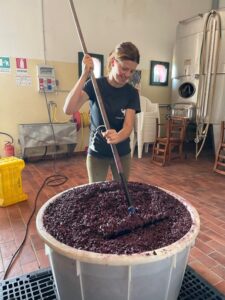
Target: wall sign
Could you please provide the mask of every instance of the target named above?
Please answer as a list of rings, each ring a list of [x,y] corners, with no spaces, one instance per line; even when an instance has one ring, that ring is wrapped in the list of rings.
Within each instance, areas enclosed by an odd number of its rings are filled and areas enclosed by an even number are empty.
[[[16,58],[16,68],[18,69],[22,69],[27,70],[27,59],[25,58]]]
[[[21,86],[25,87],[30,86],[32,85],[32,81],[31,76],[24,74],[26,75],[17,75],[16,78],[16,84],[17,86]]]
[[[27,59],[25,58],[18,58],[17,56],[16,61],[16,71],[17,75],[19,75],[26,74],[28,70],[27,67]]]
[[[8,57],[0,57],[0,73],[9,73],[11,71],[10,64],[10,58]]]
[[[25,87],[27,86],[31,86],[32,82],[31,77],[28,73],[28,69],[27,60],[26,58],[21,58],[17,57],[16,60],[16,82],[17,86],[21,86]]]

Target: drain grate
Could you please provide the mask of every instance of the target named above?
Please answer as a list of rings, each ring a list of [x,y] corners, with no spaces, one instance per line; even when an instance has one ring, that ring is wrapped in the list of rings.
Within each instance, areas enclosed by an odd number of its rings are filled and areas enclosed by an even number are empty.
[[[44,269],[34,272],[11,279],[0,282],[0,300],[57,300],[56,291],[52,274],[51,269]],[[191,268],[187,266],[183,282],[178,300],[225,300],[225,296],[223,295],[210,285],[200,276]]]
[[[223,295],[217,290],[212,286],[203,278],[191,268],[192,267],[187,266],[182,285],[178,300],[225,300],[225,295]]]
[[[29,300],[57,300],[56,293],[54,283],[53,275],[52,274],[51,269],[44,269],[34,272],[11,279],[0,282],[0,299],[3,300],[24,300],[22,299]]]

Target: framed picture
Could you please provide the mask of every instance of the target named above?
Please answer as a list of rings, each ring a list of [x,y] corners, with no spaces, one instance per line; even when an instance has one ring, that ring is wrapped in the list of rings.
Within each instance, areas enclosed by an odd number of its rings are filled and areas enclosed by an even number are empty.
[[[169,68],[169,64],[168,62],[154,61],[150,61],[150,85],[163,86],[167,86],[168,84]]]
[[[104,56],[100,54],[90,53],[88,54],[93,58],[94,64],[94,74],[96,78],[103,76],[104,70]],[[80,78],[82,71],[82,64],[83,56],[84,56],[83,52],[78,52],[78,74]]]
[[[141,76],[141,70],[135,70],[132,76],[129,81],[130,84],[134,87],[138,89],[140,88]]]

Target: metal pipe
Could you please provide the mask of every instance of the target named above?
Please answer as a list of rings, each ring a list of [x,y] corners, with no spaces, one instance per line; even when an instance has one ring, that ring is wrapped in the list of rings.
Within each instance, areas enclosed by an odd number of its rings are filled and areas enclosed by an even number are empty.
[[[45,31],[45,27],[44,12],[44,5],[43,1],[45,0],[41,0],[41,14],[42,30],[42,34],[43,48],[44,64],[46,64],[46,44]]]
[[[212,109],[213,100],[215,84],[216,76],[216,72],[218,61],[218,54],[221,35],[221,22],[219,14],[215,11],[211,11],[208,15],[204,26],[204,30],[200,63],[201,63],[200,70],[202,80],[200,85],[199,83],[199,93],[197,101],[197,106],[196,121],[197,125],[196,134],[196,159],[201,151],[205,142],[209,126]],[[202,140],[202,142],[199,148],[197,144]]]
[[[212,0],[212,9],[218,9],[219,7],[219,0]]]
[[[203,119],[206,119],[208,114],[207,115],[208,110],[208,106],[210,101],[211,100],[209,96],[211,85],[211,77],[213,62],[213,56],[215,36],[216,24],[215,24],[216,22],[214,18],[213,19],[211,24],[210,33],[210,39],[208,53],[208,62],[206,78],[207,78],[206,94],[206,98],[205,98],[202,115]]]

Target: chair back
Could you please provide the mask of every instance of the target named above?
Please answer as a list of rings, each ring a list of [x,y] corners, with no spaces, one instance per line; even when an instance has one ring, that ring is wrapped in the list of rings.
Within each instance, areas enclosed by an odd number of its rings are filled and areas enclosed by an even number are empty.
[[[166,124],[160,124],[156,119],[156,137],[155,142],[153,147],[152,162],[158,165],[163,166],[173,158],[182,158],[183,154],[183,143],[185,138],[186,132],[187,123],[188,119],[183,117],[171,117]],[[164,136],[161,135],[161,126],[166,127]]]
[[[141,112],[152,112],[158,114],[159,112],[159,107],[158,103],[152,103],[148,98],[144,96],[140,96],[140,100]]]
[[[167,137],[170,139],[174,140],[178,140],[182,142],[184,141],[186,132],[187,122],[187,118],[181,117],[171,117],[171,119],[169,119],[167,129]]]

